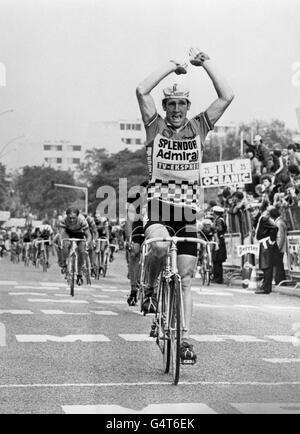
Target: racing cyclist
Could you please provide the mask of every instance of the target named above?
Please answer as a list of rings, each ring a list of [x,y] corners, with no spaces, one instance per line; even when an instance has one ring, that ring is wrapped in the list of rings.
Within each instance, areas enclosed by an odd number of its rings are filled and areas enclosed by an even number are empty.
[[[80,212],[78,208],[71,207],[66,210],[66,215],[60,222],[60,230],[61,240],[71,238],[77,238],[83,240],[78,242],[78,266],[77,285],[83,285],[82,269],[84,262],[85,247],[85,243],[90,244],[92,240],[92,237],[89,228],[89,226],[84,216]],[[62,269],[62,274],[66,273],[67,267],[67,259],[69,251],[71,244],[70,242],[64,242],[62,248],[62,256],[60,265]]]
[[[149,175],[148,198],[148,221],[145,227],[145,233],[146,239],[157,237],[169,237],[169,232],[166,226],[172,226],[171,235],[197,237],[196,222],[196,214],[199,202],[199,195],[200,165],[202,157],[204,141],[208,132],[212,130],[215,124],[230,104],[234,97],[231,89],[216,68],[208,55],[197,49],[192,48],[189,53],[190,63],[205,70],[212,82],[217,94],[217,99],[205,110],[190,120],[187,119],[187,113],[190,108],[189,91],[178,84],[165,88],[162,106],[166,114],[165,119],[158,114],[151,92],[164,78],[174,72],[178,75],[187,73],[187,65],[173,60],[167,62],[157,69],[138,85],[136,92],[139,105],[146,131],[146,141]],[[197,259],[197,245],[193,243],[178,243],[178,268],[182,283],[184,302],[184,309],[187,329],[183,334],[183,339],[180,350],[181,360],[190,359],[196,361],[196,355],[190,342],[190,333],[192,313],[192,305],[191,280],[193,276]],[[151,305],[157,305],[154,295],[154,290],[163,260],[168,251],[169,243],[158,242],[152,243],[149,259],[149,285],[144,307],[145,313]]]

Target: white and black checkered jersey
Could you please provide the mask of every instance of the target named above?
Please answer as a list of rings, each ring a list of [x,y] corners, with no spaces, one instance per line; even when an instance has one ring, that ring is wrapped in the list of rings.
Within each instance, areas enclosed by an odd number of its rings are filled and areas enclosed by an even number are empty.
[[[158,114],[145,125],[147,140],[147,155],[149,176],[148,197],[148,201],[158,199],[169,204],[197,208],[200,198],[200,166],[202,158],[203,144],[208,133],[213,127],[206,113],[204,112],[189,120],[188,119],[184,126],[177,130],[169,124]]]

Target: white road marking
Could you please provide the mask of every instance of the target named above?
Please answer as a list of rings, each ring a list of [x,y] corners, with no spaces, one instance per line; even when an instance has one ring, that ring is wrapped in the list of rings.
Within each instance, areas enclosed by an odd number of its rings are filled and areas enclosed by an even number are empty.
[[[68,315],[81,316],[90,315],[90,313],[75,313],[65,312],[61,310],[41,310],[42,313],[49,315]]]
[[[129,291],[130,290],[115,289],[102,289],[102,292],[115,292],[128,293]]]
[[[108,297],[110,296],[106,295],[93,294],[92,296],[96,298],[110,298]]]
[[[241,403],[236,404],[230,404],[234,407],[239,411],[244,414],[300,414],[300,403]]]
[[[117,290],[117,287],[115,286],[99,285],[93,285],[90,287],[98,289],[102,289],[103,291],[103,289],[112,290]]]
[[[193,303],[194,307],[205,308],[211,308],[215,309],[216,308],[220,308],[225,309],[234,307],[231,305],[219,304],[215,305],[217,304],[198,303]]]
[[[34,302],[39,303],[37,302],[46,303],[63,303],[80,304],[88,304],[88,301],[80,300],[72,300],[66,299],[62,300],[48,299],[29,299],[26,301],[30,302]]]
[[[134,342],[143,342],[145,341],[150,342],[154,342],[156,341],[147,334],[119,334],[120,337],[127,341]]]
[[[199,291],[194,290],[194,291],[197,295],[214,296],[220,296],[229,297],[233,297],[233,294],[227,293],[213,292],[198,290]]]
[[[48,294],[43,293],[27,292],[9,292],[11,293],[7,293],[12,296],[18,295],[19,296],[25,295],[28,296],[32,295],[30,296],[47,296]]]
[[[13,289],[22,289],[39,290],[54,290],[58,291],[60,289],[57,287],[47,287],[47,288],[43,286],[36,286],[22,285],[18,285]]]
[[[160,404],[153,404],[146,407],[140,410],[135,410],[131,408],[128,408],[117,405],[69,405],[61,406],[65,414],[218,414],[205,404],[201,403],[172,403],[166,404],[162,403]]]
[[[28,310],[0,310],[0,315],[3,314],[21,315],[31,315],[34,313]]]
[[[118,316],[118,313],[117,313],[110,311],[91,311],[91,313],[93,313],[97,315],[112,316]]]
[[[286,343],[291,343],[297,345],[299,345],[300,343],[300,339],[294,336],[288,336],[280,335],[278,336],[265,336],[265,337],[275,341],[277,342]]]
[[[198,308],[209,308],[213,309],[217,308],[226,309],[254,309],[267,311],[271,309],[282,311],[282,310],[286,310],[290,311],[299,310],[300,308],[300,307],[296,306],[286,306],[264,305],[256,305],[234,304],[224,304],[202,303],[194,303],[194,306]]]
[[[0,347],[5,347],[6,345],[6,329],[4,324],[2,323],[0,323]]]
[[[54,287],[52,286],[61,287],[66,287],[68,286],[64,283],[50,282],[39,282],[39,285],[44,285],[46,287]]]
[[[285,358],[287,359],[273,358],[275,359],[262,359],[265,361],[269,363],[278,364],[287,364],[296,363],[300,363],[300,359],[293,358],[289,359]]]
[[[232,292],[236,293],[239,293],[247,295],[255,295],[255,292],[250,290],[241,289],[237,289],[229,288],[227,286],[227,288],[223,290]]]
[[[60,336],[44,335],[16,335],[17,342],[28,343],[43,343],[50,342],[69,343],[73,343],[78,341],[91,343],[98,342],[110,342],[109,338],[103,335],[93,335],[70,335],[59,337]]]
[[[113,300],[93,300],[94,303],[103,304],[116,304],[120,305],[124,304],[125,306],[125,301]]]
[[[258,338],[254,336],[240,335],[191,335],[191,338],[199,342],[224,342],[229,340],[233,340],[233,341],[242,343],[247,342],[247,343],[256,342],[254,343],[261,342],[266,342],[265,340],[261,339]]]
[[[14,281],[6,281],[2,280],[1,282],[0,280],[0,286],[11,285],[13,286],[18,284],[18,282]]]
[[[16,389],[21,388],[25,389],[30,388],[88,388],[127,387],[131,387],[166,386],[170,387],[170,381],[165,381],[163,382],[151,382],[129,383],[79,383],[43,384],[0,384],[0,389]],[[245,387],[243,386],[264,387],[281,387],[300,386],[300,381],[282,382],[250,382],[244,381],[238,382],[218,381],[220,382],[198,381],[190,382],[184,381],[180,381],[180,386],[217,386],[215,387],[221,386],[222,388],[225,386],[238,386]]]
[[[268,309],[272,309],[281,311],[284,310],[300,310],[300,306],[290,306],[272,305],[262,305],[261,308]]]

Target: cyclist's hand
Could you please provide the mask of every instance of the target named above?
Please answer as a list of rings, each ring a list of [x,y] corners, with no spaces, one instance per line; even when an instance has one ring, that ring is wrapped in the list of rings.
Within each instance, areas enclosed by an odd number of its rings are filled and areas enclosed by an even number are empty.
[[[187,62],[178,62],[174,60],[169,61],[172,62],[174,65],[174,72],[178,75],[187,74],[187,70],[188,64]]]
[[[195,66],[202,66],[204,61],[210,59],[208,55],[203,52],[202,52],[197,48],[191,48],[189,52],[190,63]]]

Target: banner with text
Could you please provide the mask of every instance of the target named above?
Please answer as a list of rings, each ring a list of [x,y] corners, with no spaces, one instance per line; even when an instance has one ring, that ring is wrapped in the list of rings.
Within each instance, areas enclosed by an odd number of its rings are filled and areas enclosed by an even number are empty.
[[[247,184],[252,183],[251,166],[250,159],[241,159],[237,160],[233,160],[217,162],[203,163],[201,166],[201,185],[204,187],[215,187],[231,185],[242,184]]]

